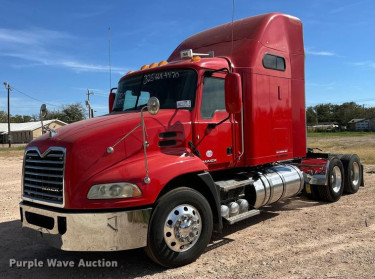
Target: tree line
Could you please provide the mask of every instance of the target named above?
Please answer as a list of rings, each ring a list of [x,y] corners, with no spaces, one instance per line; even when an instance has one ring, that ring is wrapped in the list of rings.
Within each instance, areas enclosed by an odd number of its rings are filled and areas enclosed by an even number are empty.
[[[306,109],[306,117],[307,125],[315,125],[319,123],[330,122],[335,122],[342,126],[346,126],[351,119],[357,119],[375,117],[375,107],[367,108],[354,102],[348,102],[338,105],[329,103],[327,104],[321,104],[314,106],[308,106]],[[79,103],[65,105],[56,110],[49,110],[45,120],[58,119],[67,123],[71,123],[82,120],[86,118],[86,108]],[[33,121],[39,121],[39,114],[27,115],[17,115],[11,115],[11,123],[21,123]],[[0,111],[0,122],[3,123],[7,122],[7,113],[4,111]]]
[[[64,105],[58,109],[54,110],[48,110],[47,117],[46,115],[45,120],[58,119],[66,123],[71,123],[79,121],[85,119],[86,112],[86,108],[79,103]],[[11,115],[10,120],[11,123],[22,123],[34,121],[39,121],[40,119],[39,114],[27,115],[21,115],[17,114],[15,115]],[[7,123],[8,119],[7,112],[3,111],[0,111],[0,123]]]
[[[373,117],[375,117],[375,107],[367,108],[354,102],[348,102],[340,105],[330,104],[332,103],[325,104],[321,104],[314,106],[310,106],[306,108],[306,117],[307,125],[315,125],[319,123],[331,122],[335,122],[342,126],[347,126],[348,122],[353,119],[363,119]]]

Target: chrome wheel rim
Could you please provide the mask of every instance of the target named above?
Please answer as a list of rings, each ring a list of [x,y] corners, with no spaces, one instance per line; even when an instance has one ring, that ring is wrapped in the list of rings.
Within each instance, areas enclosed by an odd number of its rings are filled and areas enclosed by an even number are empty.
[[[339,192],[342,186],[342,176],[340,168],[337,166],[335,166],[332,171],[331,178],[330,176],[331,181],[331,185],[334,192],[337,193]]]
[[[164,239],[168,247],[172,250],[176,252],[183,252],[189,250],[196,243],[200,236],[202,227],[201,222],[201,217],[197,209],[192,206],[187,204],[183,204],[176,207],[169,213],[165,221],[164,228]]]
[[[353,166],[352,167],[350,176],[351,178],[352,184],[355,186],[357,186],[359,182],[360,170],[359,164],[357,162],[353,162]]]

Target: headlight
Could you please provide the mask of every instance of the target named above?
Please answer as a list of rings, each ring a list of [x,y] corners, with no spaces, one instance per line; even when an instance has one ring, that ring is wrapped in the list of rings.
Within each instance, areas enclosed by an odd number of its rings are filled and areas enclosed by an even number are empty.
[[[112,199],[123,198],[138,197],[142,195],[142,193],[140,189],[135,185],[131,183],[127,183],[123,182],[125,183],[115,183],[101,184],[93,185],[90,189],[87,195],[88,200],[89,199]]]

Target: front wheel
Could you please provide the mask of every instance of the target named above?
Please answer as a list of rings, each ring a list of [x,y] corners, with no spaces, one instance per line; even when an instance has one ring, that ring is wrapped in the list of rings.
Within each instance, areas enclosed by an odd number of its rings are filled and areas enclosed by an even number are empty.
[[[213,227],[213,218],[211,209],[209,203],[203,195],[193,189],[184,187],[180,187],[169,192],[159,199],[153,212],[151,217],[148,235],[148,243],[145,249],[148,256],[157,263],[166,267],[176,267],[188,264],[196,260],[203,252],[210,240]]]

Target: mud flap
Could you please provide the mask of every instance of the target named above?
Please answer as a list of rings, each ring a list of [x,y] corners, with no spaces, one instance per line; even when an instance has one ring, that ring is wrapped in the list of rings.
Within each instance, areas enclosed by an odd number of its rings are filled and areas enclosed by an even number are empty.
[[[362,187],[364,187],[364,169],[363,164],[360,164],[360,170],[362,174],[362,179],[360,185]]]

